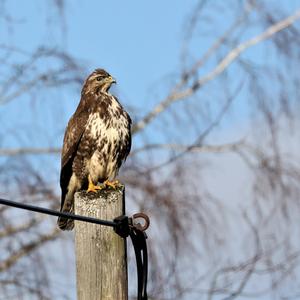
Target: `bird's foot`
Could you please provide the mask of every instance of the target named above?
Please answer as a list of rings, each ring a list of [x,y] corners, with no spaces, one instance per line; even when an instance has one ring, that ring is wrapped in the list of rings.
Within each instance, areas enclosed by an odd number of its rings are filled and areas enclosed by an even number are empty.
[[[103,189],[105,187],[101,185],[102,186],[93,185],[89,185],[87,191],[87,193],[91,192],[95,192],[94,193],[98,191]]]
[[[103,184],[104,184],[105,187],[111,187],[112,189],[116,189],[120,183],[118,180],[111,181],[107,180],[105,180]]]
[[[91,192],[95,192],[94,193],[98,191],[98,190],[102,190],[105,186],[106,185],[94,185],[91,179],[90,178],[89,176],[89,181],[88,186],[87,193]]]

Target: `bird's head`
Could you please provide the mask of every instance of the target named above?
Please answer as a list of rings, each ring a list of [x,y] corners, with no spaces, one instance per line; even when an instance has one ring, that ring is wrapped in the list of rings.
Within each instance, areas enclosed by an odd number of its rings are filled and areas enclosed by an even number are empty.
[[[89,75],[84,84],[82,92],[84,93],[95,92],[93,93],[103,92],[107,92],[113,83],[116,83],[116,80],[107,72],[103,69],[96,69],[93,73]]]

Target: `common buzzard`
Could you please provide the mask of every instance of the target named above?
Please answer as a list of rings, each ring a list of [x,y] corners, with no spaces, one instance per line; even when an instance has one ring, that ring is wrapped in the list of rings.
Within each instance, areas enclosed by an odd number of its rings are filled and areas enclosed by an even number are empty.
[[[115,178],[122,163],[129,154],[131,146],[131,120],[128,114],[123,108],[116,97],[115,97],[108,92],[112,84],[117,82],[104,69],[96,69],[86,80],[83,86],[81,94],[81,99],[75,112],[69,121],[64,137],[61,164],[60,184],[62,192],[61,199],[61,211],[73,213],[74,209],[74,195],[76,191],[87,188],[87,192],[94,192],[108,186],[115,188],[118,182]],[[58,218],[58,225],[61,230],[72,230],[74,226],[73,220],[65,218]]]

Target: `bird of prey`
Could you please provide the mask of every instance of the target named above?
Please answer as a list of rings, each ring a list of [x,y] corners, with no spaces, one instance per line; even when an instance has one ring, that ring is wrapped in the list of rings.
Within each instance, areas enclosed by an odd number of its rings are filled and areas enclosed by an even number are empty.
[[[97,69],[90,75],[89,75],[84,83],[81,94],[81,99],[75,112],[69,121],[64,137],[61,162],[60,184],[62,192],[61,199],[61,212],[74,213],[74,192],[87,188],[87,192],[95,192],[100,189],[108,187],[116,188],[119,182],[115,179],[121,165],[129,154],[131,146],[131,119],[116,97],[109,93],[110,86],[117,81],[103,69]],[[73,220],[61,217],[58,217],[58,227],[63,230],[72,230],[74,226]]]

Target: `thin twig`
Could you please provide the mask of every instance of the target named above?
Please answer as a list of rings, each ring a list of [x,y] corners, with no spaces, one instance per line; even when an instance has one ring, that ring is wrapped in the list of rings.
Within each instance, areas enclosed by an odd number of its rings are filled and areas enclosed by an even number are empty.
[[[194,94],[196,90],[219,75],[235,60],[244,52],[249,48],[254,46],[259,43],[269,38],[275,34],[283,30],[291,25],[300,18],[300,9],[296,13],[269,27],[265,31],[258,35],[240,44],[228,53],[217,65],[214,69],[204,76],[198,79],[194,85],[185,89],[182,91],[174,90],[162,101],[133,127],[133,132],[135,133],[141,130],[168,107],[175,102],[185,99],[190,96]]]
[[[5,149],[0,149],[0,156],[15,156],[29,154],[35,154],[33,155],[40,154],[60,154],[61,152],[61,148],[26,148],[26,147],[24,148]]]

